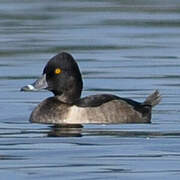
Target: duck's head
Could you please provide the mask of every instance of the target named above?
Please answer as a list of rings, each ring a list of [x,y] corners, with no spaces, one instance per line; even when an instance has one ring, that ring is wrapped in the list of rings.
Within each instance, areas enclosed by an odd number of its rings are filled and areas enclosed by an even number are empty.
[[[32,84],[25,86],[20,89],[23,91],[32,91],[42,89],[47,89],[52,92],[53,92],[56,97],[57,95],[59,100],[65,103],[72,104],[78,100],[80,98],[83,85],[81,74],[78,66],[74,59],[70,54],[63,52],[51,58],[44,68],[42,76],[38,79]]]

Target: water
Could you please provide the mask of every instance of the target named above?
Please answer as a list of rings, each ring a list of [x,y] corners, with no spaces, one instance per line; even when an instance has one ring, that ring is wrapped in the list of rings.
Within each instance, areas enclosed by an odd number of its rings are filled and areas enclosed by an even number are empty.
[[[180,145],[179,141],[180,133],[180,98],[179,94],[180,76],[180,43],[179,39],[180,33],[180,4],[178,0],[151,0],[147,1],[135,0],[90,1],[86,0],[68,1],[52,1],[0,0],[0,7],[0,107],[1,111],[0,120],[0,171],[2,179],[44,179],[71,179],[75,180],[86,179],[90,180],[95,179],[179,179],[180,173],[179,163],[180,157]],[[42,69],[50,57],[62,51],[66,51],[72,54],[77,60],[83,74],[84,84],[83,96],[100,93],[110,93],[125,97],[133,98],[138,101],[143,101],[145,97],[155,89],[159,89],[163,97],[162,103],[154,108],[153,113],[152,124],[102,125],[85,125],[84,128],[60,129],[45,125],[28,123],[29,115],[33,108],[41,101],[52,94],[45,91],[34,93],[25,93],[18,91],[21,87],[32,82],[42,73]]]

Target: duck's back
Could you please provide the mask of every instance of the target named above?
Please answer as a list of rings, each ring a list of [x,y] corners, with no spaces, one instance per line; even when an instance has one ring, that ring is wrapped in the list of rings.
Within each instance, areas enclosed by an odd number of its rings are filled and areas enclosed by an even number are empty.
[[[79,100],[75,105],[71,105],[65,104],[59,101],[57,97],[52,97],[45,100],[38,105],[32,113],[30,119],[31,122],[40,123],[64,124],[74,124],[97,123],[97,124],[102,123],[146,123],[150,122],[151,116],[151,106],[142,104],[132,100],[112,95],[103,94],[101,95],[95,95],[86,97]]]
[[[80,100],[77,104],[77,105],[72,106],[70,111],[69,114],[69,118],[74,117],[70,120],[74,123],[78,120],[82,123],[98,123],[96,124],[103,123],[107,124],[114,123],[145,123],[150,122],[151,116],[151,106],[142,105],[141,103],[132,100],[127,98],[121,98],[117,96],[113,95],[106,94],[103,94],[99,95],[95,95],[86,97]]]

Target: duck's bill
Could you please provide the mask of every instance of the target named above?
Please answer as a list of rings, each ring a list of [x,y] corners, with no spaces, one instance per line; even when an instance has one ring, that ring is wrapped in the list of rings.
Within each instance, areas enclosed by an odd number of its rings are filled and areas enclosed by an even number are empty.
[[[43,89],[47,89],[48,85],[46,79],[46,74],[43,75],[32,84],[27,85],[21,88],[21,91],[37,91]]]

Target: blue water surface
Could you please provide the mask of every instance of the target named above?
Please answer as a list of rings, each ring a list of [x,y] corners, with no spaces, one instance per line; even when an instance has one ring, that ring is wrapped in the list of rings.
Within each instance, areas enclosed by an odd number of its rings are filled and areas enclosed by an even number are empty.
[[[37,179],[41,180],[52,179],[80,180],[107,179],[125,179],[150,180],[154,179],[173,180],[180,178],[180,140],[180,97],[179,93],[180,83],[180,2],[176,0],[151,0],[147,1],[135,0],[90,1],[86,0],[69,1],[61,0],[44,1],[36,0],[29,1],[25,0],[1,0],[0,5],[0,104],[0,170],[1,178],[6,180]],[[41,101],[52,94],[46,91],[25,93],[20,91],[21,87],[32,82],[40,75],[45,64],[54,55],[65,50],[72,54],[77,61],[83,74],[84,84],[83,96],[101,93],[109,93],[142,101],[157,88],[163,96],[162,103],[153,109],[152,124],[94,125],[86,125],[82,128],[65,129],[41,124],[32,124],[28,121],[31,111]]]

